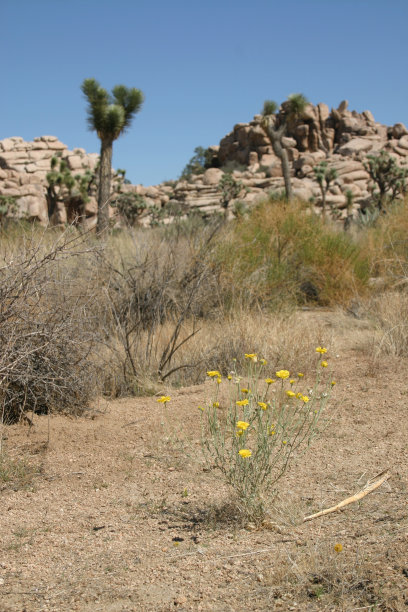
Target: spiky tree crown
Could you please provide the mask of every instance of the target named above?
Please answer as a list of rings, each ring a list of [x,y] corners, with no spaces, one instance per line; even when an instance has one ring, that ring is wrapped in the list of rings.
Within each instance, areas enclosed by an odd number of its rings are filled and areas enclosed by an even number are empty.
[[[264,117],[272,115],[275,115],[278,109],[278,105],[275,101],[271,100],[266,100],[263,107],[262,114]]]
[[[88,102],[88,125],[91,130],[95,130],[101,140],[107,140],[111,142],[117,139],[130,124],[133,117],[140,109],[144,100],[143,93],[139,90],[135,88],[128,88],[123,85],[119,85],[115,86],[110,94],[94,79],[85,79],[80,87]]]

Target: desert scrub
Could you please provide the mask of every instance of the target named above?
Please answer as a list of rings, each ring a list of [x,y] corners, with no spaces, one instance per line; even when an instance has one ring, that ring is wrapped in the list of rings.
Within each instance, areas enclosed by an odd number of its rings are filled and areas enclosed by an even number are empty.
[[[246,218],[237,220],[231,225],[216,253],[217,263],[221,271],[220,278],[226,304],[233,308],[236,303],[252,306],[256,304],[265,309],[276,309],[285,304],[295,305],[312,302],[322,305],[348,304],[355,294],[365,292],[370,274],[370,264],[363,250],[351,236],[329,223],[325,224],[320,217],[312,212],[307,204],[297,201],[290,203],[271,199],[256,206]]]
[[[267,361],[253,353],[245,354],[246,370],[241,377],[234,367],[227,376],[228,398],[225,402],[220,391],[223,385],[220,370],[209,370],[206,375],[213,381],[214,395],[205,407],[201,407],[202,419],[202,447],[207,464],[212,468],[219,471],[238,497],[243,511],[254,516],[263,514],[265,496],[272,493],[277,482],[285,473],[294,454],[306,449],[319,431],[319,423],[334,384],[329,373],[329,362],[326,357],[327,349],[319,346],[315,351],[316,373],[312,386],[308,385],[302,372],[292,373],[285,369],[269,372]]]

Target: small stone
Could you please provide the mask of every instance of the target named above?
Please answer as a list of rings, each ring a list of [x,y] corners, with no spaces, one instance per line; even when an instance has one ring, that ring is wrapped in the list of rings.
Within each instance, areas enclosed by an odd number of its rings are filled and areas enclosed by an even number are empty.
[[[259,573],[261,574],[257,574],[256,579],[259,582],[263,582],[264,578],[263,574]]]

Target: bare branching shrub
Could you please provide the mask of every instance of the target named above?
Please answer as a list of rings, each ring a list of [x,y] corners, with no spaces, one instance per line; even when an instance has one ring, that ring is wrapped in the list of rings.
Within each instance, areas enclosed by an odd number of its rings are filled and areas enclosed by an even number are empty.
[[[87,257],[93,250],[80,235],[69,231],[63,233],[22,235],[19,242],[12,246],[5,241],[1,243],[0,252],[0,403],[3,422],[14,422],[29,412],[36,413],[59,411],[78,413],[86,407],[94,392],[93,379],[93,364],[88,358],[92,345],[92,339],[89,328],[89,310],[87,306],[91,296],[90,288],[84,294],[83,285],[78,287],[77,265],[85,266]]]
[[[182,369],[194,369],[198,364],[189,361],[181,362],[177,359],[181,349],[197,334],[201,325],[199,321],[217,310],[217,291],[216,276],[209,260],[215,230],[210,228],[207,232],[191,237],[180,235],[165,236],[161,230],[145,232],[122,234],[120,240],[112,242],[98,262],[105,280],[103,291],[106,308],[103,321],[103,342],[110,364],[112,376],[107,378],[107,390],[116,395],[127,393],[137,393],[144,389],[146,381],[164,381]]]

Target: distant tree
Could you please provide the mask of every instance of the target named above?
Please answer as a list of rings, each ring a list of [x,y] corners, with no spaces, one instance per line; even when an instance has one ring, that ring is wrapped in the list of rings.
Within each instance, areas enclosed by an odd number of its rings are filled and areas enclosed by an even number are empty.
[[[18,212],[18,205],[15,196],[8,196],[0,195],[0,226],[4,225],[8,218],[13,218],[17,216]]]
[[[117,208],[118,213],[125,221],[129,226],[136,226],[139,222],[141,216],[147,208],[147,204],[142,195],[133,193],[120,193],[116,199],[112,201],[112,206]]]
[[[133,88],[129,89],[123,85],[118,85],[113,88],[111,96],[95,79],[85,79],[82,84],[81,89],[88,101],[88,124],[90,129],[96,131],[101,142],[98,195],[98,213],[97,232],[101,234],[109,225],[109,203],[111,184],[111,172],[113,143],[130,125],[133,117],[141,108],[143,101],[143,94],[140,90]]]
[[[217,188],[221,195],[221,204],[224,210],[224,215],[226,219],[227,216],[229,203],[234,199],[238,197],[244,188],[242,181],[238,181],[233,177],[232,173],[225,173],[220,180]]]
[[[47,188],[48,215],[50,220],[56,210],[58,203],[63,203],[66,207],[70,200],[75,199],[80,202],[80,209],[89,199],[91,188],[95,181],[95,174],[88,168],[81,174],[72,175],[66,161],[57,155],[51,158],[50,169],[46,176]]]
[[[315,177],[320,189],[322,197],[322,215],[323,223],[326,219],[326,197],[331,183],[336,179],[338,175],[336,169],[328,167],[328,162],[322,161],[315,167],[313,169]]]
[[[400,195],[404,195],[408,190],[407,180],[408,176],[408,170],[398,166],[395,158],[385,151],[381,151],[379,155],[367,155],[367,161],[364,166],[372,181],[372,190],[375,204],[378,208],[380,212],[384,212],[388,204]]]
[[[210,149],[206,149],[200,146],[199,146],[194,149],[194,154],[188,163],[185,167],[180,177],[182,179],[189,179],[193,174],[196,175],[204,173],[206,169],[216,166],[216,161],[214,158],[214,153]]]
[[[275,155],[280,158],[285,185],[286,197],[289,202],[293,197],[289,162],[287,152],[282,143],[282,139],[287,133],[288,126],[296,122],[304,110],[308,103],[307,97],[300,93],[289,95],[287,101],[282,104],[281,112],[277,114],[279,108],[276,102],[271,100],[265,101],[262,113],[263,117],[262,126],[269,138]]]

